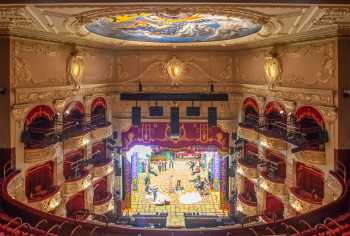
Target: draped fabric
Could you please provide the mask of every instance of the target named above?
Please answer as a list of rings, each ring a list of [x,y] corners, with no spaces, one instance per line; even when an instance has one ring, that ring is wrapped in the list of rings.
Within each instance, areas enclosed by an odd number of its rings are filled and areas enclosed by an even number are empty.
[[[67,179],[71,176],[75,174],[74,171],[78,171],[80,174],[83,170],[83,165],[78,165],[80,166],[76,169],[73,168],[75,163],[78,161],[83,159],[84,157],[84,149],[80,149],[76,151],[74,151],[69,153],[64,156],[64,168],[63,173],[64,171],[64,177]]]
[[[302,120],[306,118],[314,120],[318,125],[319,127],[324,128],[325,126],[324,121],[321,114],[314,108],[310,106],[303,106],[298,109],[295,114],[297,124],[298,123],[302,121]]]
[[[254,110],[257,114],[259,113],[259,109],[258,104],[255,99],[251,98],[252,97],[247,97],[243,102],[243,104],[242,109],[245,110],[248,108],[246,107],[250,107],[254,109]]]
[[[275,112],[280,113],[282,110],[284,114],[285,112],[285,110],[282,104],[278,102],[274,101],[272,101],[268,103],[265,108],[265,115],[267,115],[273,112]]]
[[[67,202],[66,207],[67,212],[67,216],[73,216],[74,214],[74,212],[81,210],[85,208],[85,193],[83,190],[75,195]]]
[[[284,206],[282,201],[276,197],[271,194],[267,192],[266,201],[266,208],[265,213],[268,217],[273,218],[273,214],[275,214],[279,219],[282,215],[283,217]]]
[[[296,184],[297,186],[305,191],[310,194],[317,194],[318,198],[323,198],[324,194],[324,178],[322,172],[318,170],[311,167],[309,167],[299,162],[296,165]]]
[[[156,145],[169,148],[179,148],[197,146],[208,148],[209,147],[215,147],[221,151],[227,153],[229,150],[229,134],[225,132],[219,127],[208,127],[208,124],[203,122],[192,122],[180,123],[180,138],[175,140],[170,137],[170,124],[167,122],[145,122],[137,127],[132,127],[127,131],[122,133],[122,142],[124,150],[128,150],[135,145]]]
[[[53,174],[54,169],[53,168],[54,164],[53,161],[49,161],[44,164],[41,165],[28,170],[27,174],[26,175],[26,191],[25,191],[28,198],[31,198],[31,196],[40,195],[40,191],[47,192],[53,185]]]
[[[81,102],[77,101],[73,101],[71,102],[67,105],[66,106],[64,110],[64,115],[65,115],[71,111],[76,110],[83,114],[84,114],[84,106]]]
[[[96,108],[100,106],[101,107],[103,107],[106,111],[107,107],[107,104],[104,98],[100,97],[98,97],[92,102],[91,109],[92,113]]]
[[[25,120],[25,126],[29,126],[34,120],[39,118],[44,117],[50,121],[52,121],[53,123],[54,117],[54,112],[51,108],[51,107],[44,105],[40,105],[35,107],[28,113],[28,114]]]

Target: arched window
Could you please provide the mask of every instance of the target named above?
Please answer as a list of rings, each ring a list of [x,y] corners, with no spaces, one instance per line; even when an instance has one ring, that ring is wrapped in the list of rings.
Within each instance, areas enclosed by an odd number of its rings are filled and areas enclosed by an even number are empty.
[[[303,106],[298,109],[295,115],[296,121],[296,126],[298,130],[302,135],[303,142],[301,145],[305,146],[305,149],[324,150],[324,143],[328,142],[328,137],[326,129],[325,131],[325,126],[324,121],[320,113],[314,108],[310,106]]]
[[[28,114],[25,120],[24,129],[21,138],[22,142],[24,143],[26,148],[42,148],[52,144],[56,142],[54,130],[54,118],[55,116],[53,110],[49,106],[43,105],[39,105],[32,109]]]
[[[256,127],[258,126],[259,116],[259,110],[257,102],[252,98],[250,97],[248,97],[244,100],[242,108],[243,116],[242,122],[245,126],[252,127]]]
[[[74,102],[69,103],[65,108],[63,116],[64,136],[66,137],[70,137],[78,135],[80,135],[86,128],[84,120],[84,108],[82,103],[77,101],[72,101]]]
[[[286,134],[287,116],[287,115],[284,108],[280,103],[274,101],[267,103],[264,114],[265,126],[265,131],[271,136],[279,138],[283,138]]]
[[[104,98],[100,97],[98,97],[93,101],[91,109],[91,124],[94,126],[98,127],[102,127],[108,125],[107,118],[107,104]]]

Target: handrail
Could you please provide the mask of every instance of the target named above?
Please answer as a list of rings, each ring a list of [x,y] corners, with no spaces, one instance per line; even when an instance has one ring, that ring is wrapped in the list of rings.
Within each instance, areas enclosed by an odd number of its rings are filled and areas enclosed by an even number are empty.
[[[273,234],[271,235],[276,235],[276,234],[270,227],[266,227],[265,230],[271,233]]]
[[[24,223],[20,225],[15,228],[14,229],[12,233],[12,235],[17,235],[15,233],[23,227],[26,227],[29,235],[30,233],[31,225],[28,223]]]
[[[10,160],[6,162],[3,167],[3,179],[5,179],[6,178],[7,170],[10,170],[11,168],[11,160]]]
[[[78,230],[82,228],[82,226],[80,225],[78,225],[71,231],[70,236],[74,236],[74,235]]]
[[[10,227],[10,225],[18,220],[19,220],[19,224],[22,224],[23,222],[22,218],[20,217],[16,217],[12,219],[4,226],[6,227]]]
[[[342,226],[335,220],[330,217],[326,217],[324,220],[324,224],[327,225],[327,221],[329,221],[333,223],[338,227],[340,231],[342,230]]]
[[[57,224],[56,224],[52,226],[51,226],[47,232],[46,231],[45,236],[50,234],[53,230],[57,229],[61,229],[61,226]]]
[[[333,230],[324,224],[317,224],[315,227],[316,231],[316,235],[320,235],[318,233],[318,231],[320,227],[324,227],[326,230],[326,234],[328,230],[331,234],[332,235],[336,236]]]
[[[96,226],[91,230],[89,235],[92,236],[95,234],[96,230],[100,229],[100,227],[98,226]]]
[[[39,226],[43,223],[48,223],[47,219],[42,219],[38,222],[37,223],[34,227],[35,228],[37,228],[37,230]]]
[[[302,219],[300,221],[299,219],[299,224],[301,224],[301,223],[307,226],[309,228],[307,229],[312,229],[313,228],[306,220]]]
[[[346,184],[347,176],[347,169],[345,165],[339,161],[336,161],[336,166],[339,172],[340,171],[343,175],[343,179]],[[338,169],[340,166],[341,168],[340,170]]]
[[[252,228],[249,228],[250,231],[254,233],[255,236],[259,236],[257,232]]]

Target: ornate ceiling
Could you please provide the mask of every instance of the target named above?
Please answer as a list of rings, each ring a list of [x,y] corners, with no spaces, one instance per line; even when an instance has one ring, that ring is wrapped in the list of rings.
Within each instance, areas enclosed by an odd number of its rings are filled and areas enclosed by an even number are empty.
[[[130,49],[141,48],[184,48],[188,47],[201,49],[205,48],[220,49],[264,46],[273,44],[318,38],[330,37],[340,33],[349,35],[350,17],[350,7],[332,5],[298,5],[240,4],[170,4],[160,3],[156,4],[146,3],[142,5],[133,3],[127,4],[121,3],[119,4],[42,4],[20,5],[0,5],[0,33],[9,33],[21,36],[101,47]]]

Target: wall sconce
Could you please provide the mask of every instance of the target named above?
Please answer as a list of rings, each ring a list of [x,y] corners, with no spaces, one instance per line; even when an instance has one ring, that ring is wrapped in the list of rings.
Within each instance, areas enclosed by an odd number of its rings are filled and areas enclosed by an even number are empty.
[[[173,86],[177,86],[179,83],[182,77],[182,75],[184,68],[184,63],[178,59],[174,56],[166,63],[166,69],[171,80],[171,85]]]
[[[83,74],[85,61],[83,56],[76,50],[72,52],[68,62],[67,70],[69,79],[70,82],[74,85],[75,89],[79,89],[80,87],[81,82]]]

